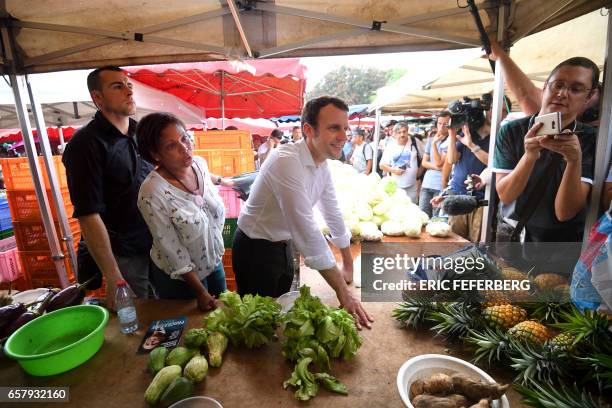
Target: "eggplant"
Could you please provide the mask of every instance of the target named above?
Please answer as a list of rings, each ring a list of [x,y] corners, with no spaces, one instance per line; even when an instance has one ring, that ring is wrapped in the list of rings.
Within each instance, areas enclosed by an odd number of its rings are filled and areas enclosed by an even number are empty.
[[[0,308],[0,332],[1,332],[20,316],[27,311],[26,306],[22,303],[17,303],[19,304],[14,304],[6,306]]]
[[[85,292],[87,285],[96,277],[94,276],[87,281],[81,284],[73,284],[61,290],[52,297],[46,306],[46,311],[50,312],[70,306],[81,304],[85,296]]]
[[[54,295],[54,292],[50,290],[45,294],[43,299],[35,302],[29,305],[20,304],[23,308],[24,311],[6,327],[2,330],[0,330],[0,338],[8,337],[14,333],[18,329],[27,323],[33,320],[43,314],[47,305]],[[27,307],[34,304],[38,304],[32,311],[28,310]]]

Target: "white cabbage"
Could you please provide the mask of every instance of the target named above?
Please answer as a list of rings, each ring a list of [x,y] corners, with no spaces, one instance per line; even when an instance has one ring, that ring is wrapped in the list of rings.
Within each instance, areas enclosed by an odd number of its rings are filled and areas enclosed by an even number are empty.
[[[420,238],[421,234],[422,224],[420,219],[418,218],[411,218],[407,220],[406,220],[404,224],[404,229],[403,231],[406,236],[414,238]]]
[[[393,220],[390,220],[383,222],[381,226],[381,230],[384,235],[391,236],[403,236],[404,234],[404,225],[400,222],[398,222]]]
[[[449,224],[445,222],[441,221],[434,221],[428,223],[426,227],[426,232],[430,235],[436,237],[446,237],[451,233],[451,228]]]

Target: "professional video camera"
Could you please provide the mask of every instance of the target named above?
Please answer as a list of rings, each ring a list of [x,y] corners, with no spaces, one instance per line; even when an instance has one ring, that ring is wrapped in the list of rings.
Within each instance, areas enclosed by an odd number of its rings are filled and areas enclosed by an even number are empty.
[[[463,101],[459,100],[453,101],[448,105],[448,109],[451,114],[451,119],[449,127],[456,129],[462,127],[466,122],[471,129],[479,129],[484,124],[486,117],[486,112],[490,109],[492,102],[492,97],[490,93],[481,95],[481,99],[472,99],[466,96],[463,97]]]

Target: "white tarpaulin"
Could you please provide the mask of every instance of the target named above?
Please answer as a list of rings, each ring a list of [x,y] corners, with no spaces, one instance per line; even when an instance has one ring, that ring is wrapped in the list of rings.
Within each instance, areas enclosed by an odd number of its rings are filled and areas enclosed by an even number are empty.
[[[476,57],[469,62],[458,59],[450,60],[445,71],[439,75],[436,67],[432,67],[431,79],[421,79],[408,73],[395,83],[379,90],[379,96],[373,103],[371,109],[382,107],[382,112],[398,114],[416,109],[438,109],[445,108],[449,102],[459,99],[463,96],[476,97],[492,90],[494,77],[487,59]],[[583,56],[591,59],[602,68],[605,56],[607,16],[602,16],[598,10],[560,25],[532,35],[517,42],[510,50],[510,56],[518,65],[534,82],[536,86],[541,87],[548,74],[559,62],[574,56]],[[511,93],[510,99],[515,100]],[[483,53],[477,50],[478,55]]]
[[[481,44],[474,20],[464,0],[287,0],[244,0],[240,1],[196,0],[169,1],[165,0],[72,0],[52,1],[30,0],[6,0],[1,3],[6,17],[0,22],[5,28],[4,41],[11,40],[15,53],[14,59],[16,73],[41,72],[92,67],[111,63],[124,66],[129,65],[244,58],[293,57],[410,51],[439,50],[477,47]],[[475,0],[486,32],[497,33],[500,9],[512,42],[527,35],[556,25],[610,4],[610,0],[521,0],[503,1]],[[10,62],[4,58],[5,71]]]

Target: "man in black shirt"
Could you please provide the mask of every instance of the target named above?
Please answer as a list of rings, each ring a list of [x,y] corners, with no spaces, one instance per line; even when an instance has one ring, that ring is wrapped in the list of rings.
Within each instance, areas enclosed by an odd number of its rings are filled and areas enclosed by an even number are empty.
[[[576,120],[577,114],[584,107],[597,85],[600,71],[593,62],[583,57],[575,57],[561,63],[554,69],[545,83],[539,115],[561,111],[563,134],[554,136],[536,136],[541,124],[534,124],[535,115],[511,122],[502,127],[497,136],[493,170],[496,174],[496,188],[501,201],[505,206],[514,205],[511,217],[518,221],[528,212],[527,203],[532,195],[539,196],[534,206],[535,210],[525,225],[525,242],[577,242],[582,240],[587,200],[592,182],[595,150],[595,129]],[[540,178],[547,178],[543,188],[538,186]]]
[[[91,71],[87,80],[90,95],[99,110],[92,121],[76,132],[66,147],[63,159],[66,170],[71,200],[75,208],[73,216],[78,218],[83,238],[87,243],[87,248],[106,280],[107,306],[113,310],[116,282],[124,278],[138,297],[148,297],[149,254],[152,240],[148,229],[137,208],[137,197],[141,183],[153,168],[151,164],[142,159],[138,153],[134,136],[136,124],[129,116],[134,114],[136,109],[132,94],[132,85],[122,70],[114,66],[107,66]],[[79,245],[80,259],[83,248],[82,241]]]

